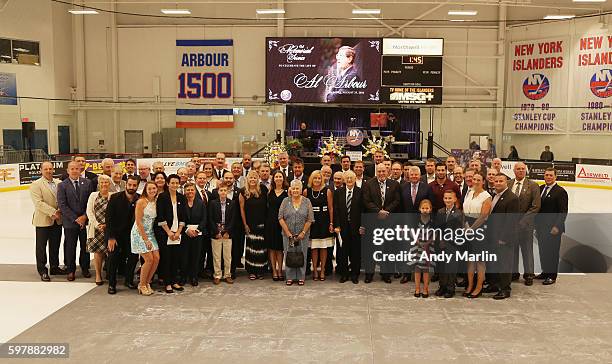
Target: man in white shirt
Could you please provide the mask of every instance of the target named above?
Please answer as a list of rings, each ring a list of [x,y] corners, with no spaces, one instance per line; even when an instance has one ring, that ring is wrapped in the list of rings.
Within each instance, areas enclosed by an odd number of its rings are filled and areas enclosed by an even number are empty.
[[[243,153],[242,164],[243,175],[245,178],[250,171],[251,171],[252,165],[252,157],[250,154],[246,153],[244,155]]]
[[[289,164],[289,158],[287,153],[285,152],[281,152],[278,156],[279,167],[278,170],[280,170],[285,176],[288,180],[292,180],[292,177],[293,171],[290,165]]]
[[[238,162],[234,162],[231,166],[231,170],[232,174],[234,177],[235,182],[239,189],[244,187],[246,183],[246,179],[243,175],[242,163]]]
[[[341,159],[341,171],[344,172],[349,171],[351,166],[351,160],[349,156],[348,155],[344,155]]]
[[[149,162],[145,161],[141,161],[138,166],[139,186],[138,184],[137,192],[140,196],[142,194],[144,187],[146,183],[147,182],[151,180],[151,174],[150,176],[151,171]]]
[[[304,175],[304,162],[300,159],[299,158],[294,161],[293,166],[293,177],[291,180],[287,180],[289,184],[292,180],[296,180],[296,179],[301,181],[303,185],[307,184],[308,180],[307,176]]]
[[[432,158],[426,160],[425,166],[426,174],[421,176],[422,183],[423,182],[429,184],[436,180],[435,170],[436,166],[436,160]]]
[[[446,158],[445,163],[447,167],[448,178],[452,181],[454,181],[454,171],[456,167],[456,161],[455,157],[451,155]]]
[[[224,175],[227,170],[225,169],[226,159],[225,154],[223,153],[217,153],[215,159],[215,166],[214,173],[217,178],[217,179],[222,180]]]
[[[398,162],[394,162],[391,167],[391,174],[390,178],[401,184],[402,182],[403,169],[402,164]]]
[[[367,177],[364,176],[365,166],[363,161],[359,160],[360,161],[355,161],[353,166],[353,170],[356,176],[355,181],[356,186],[362,189],[362,185],[367,181]]]
[[[270,175],[270,165],[266,163],[263,163],[260,167],[259,171],[260,179],[260,183],[266,187],[269,192],[272,185],[272,179]]]
[[[186,164],[187,176],[187,182],[195,183],[195,175],[198,169],[197,170],[197,166],[195,162],[194,162],[191,161]]]

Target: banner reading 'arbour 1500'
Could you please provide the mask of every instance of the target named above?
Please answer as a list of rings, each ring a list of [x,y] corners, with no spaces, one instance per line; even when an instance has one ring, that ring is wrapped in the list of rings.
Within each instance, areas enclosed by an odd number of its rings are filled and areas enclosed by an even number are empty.
[[[367,104],[380,102],[380,66],[382,42],[380,38],[266,38],[266,101],[285,103],[363,103]]]

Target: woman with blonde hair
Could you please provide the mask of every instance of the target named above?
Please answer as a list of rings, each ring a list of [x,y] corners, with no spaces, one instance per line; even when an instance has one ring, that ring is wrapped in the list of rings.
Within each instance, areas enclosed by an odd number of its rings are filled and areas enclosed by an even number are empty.
[[[131,233],[131,251],[135,254],[140,254],[144,261],[141,267],[140,276],[140,282],[138,286],[138,290],[139,294],[150,296],[154,293],[150,285],[150,282],[158,266],[160,257],[158,244],[153,229],[153,225],[157,215],[156,205],[157,193],[157,187],[154,182],[148,181],[145,185],[141,196],[136,204],[135,211],[135,221]]]
[[[310,244],[313,266],[312,270],[313,280],[317,280],[324,281],[326,273],[325,270],[328,253],[327,248],[334,246],[334,241],[332,233],[334,232],[333,223],[333,198],[332,192],[324,183],[324,177],[321,171],[317,170],[311,173],[308,183],[308,188],[304,190],[303,195],[310,200],[314,216],[314,221],[310,229]],[[321,270],[317,275],[318,264],[320,260]]]
[[[263,279],[264,274],[267,270],[267,252],[264,240],[266,214],[267,208],[267,190],[259,182],[260,178],[258,173],[252,170],[247,174],[245,186],[240,193],[239,200],[241,217],[244,228],[246,240],[245,259],[245,267],[249,275],[249,280]]]
[[[87,203],[86,212],[89,222],[87,226],[87,251],[94,254],[94,262],[96,278],[96,285],[102,285],[104,282],[102,278],[102,264],[108,252],[107,248],[106,221],[106,212],[110,196],[111,178],[103,174],[97,177],[98,183],[98,191],[94,192],[90,194]]]

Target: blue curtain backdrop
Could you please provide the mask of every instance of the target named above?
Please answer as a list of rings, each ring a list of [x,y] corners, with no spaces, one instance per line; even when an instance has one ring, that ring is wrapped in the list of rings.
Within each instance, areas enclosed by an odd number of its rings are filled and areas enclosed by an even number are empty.
[[[297,136],[299,128],[300,122],[306,122],[309,130],[319,137],[324,136],[329,136],[331,131],[336,136],[344,136],[348,127],[360,127],[367,131],[371,130],[370,123],[370,113],[393,113],[400,122],[402,132],[402,136],[401,140],[415,142],[407,146],[395,147],[393,152],[402,152],[407,153],[412,157],[419,156],[420,144],[420,114],[419,109],[366,108],[347,108],[302,106],[286,105],[286,119],[285,132],[287,136]],[[382,129],[380,135],[390,135],[390,132]]]

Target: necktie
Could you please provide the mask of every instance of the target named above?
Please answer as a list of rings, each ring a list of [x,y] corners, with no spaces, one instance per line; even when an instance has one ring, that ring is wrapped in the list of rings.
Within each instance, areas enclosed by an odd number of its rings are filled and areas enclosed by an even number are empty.
[[[380,182],[381,199],[382,205],[383,206],[384,206],[385,200],[385,184],[384,182]]]
[[[349,190],[347,194],[346,201],[347,213],[348,219],[350,222],[350,217],[352,198],[352,190]]]
[[[520,195],[521,189],[521,182],[518,182],[515,187],[514,194],[518,196]]]
[[[217,175],[218,179],[221,179],[222,177],[222,172],[221,170],[217,170]]]
[[[547,196],[548,191],[549,187],[547,186],[546,185],[542,193],[541,197],[543,198]]]
[[[446,213],[446,217],[445,221],[448,221],[448,219],[452,211],[453,210],[449,210],[447,209]]]
[[[416,200],[417,188],[417,184],[412,184],[411,196],[413,205],[415,204]]]
[[[77,179],[75,182],[74,180],[74,185],[77,197],[77,201],[78,200],[80,201],[81,196],[80,195],[80,189],[79,184]]]

